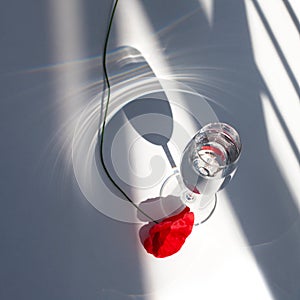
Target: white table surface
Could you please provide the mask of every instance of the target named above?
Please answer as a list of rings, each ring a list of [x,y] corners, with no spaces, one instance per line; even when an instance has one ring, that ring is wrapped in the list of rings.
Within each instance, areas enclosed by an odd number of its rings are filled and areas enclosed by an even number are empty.
[[[110,38],[109,51],[125,46],[138,49],[157,77],[185,84],[205,98],[218,119],[234,125],[240,133],[243,143],[243,151],[238,172],[228,187],[220,193],[217,209],[210,221],[195,228],[180,252],[166,259],[157,259],[145,252],[139,239],[139,228],[145,224],[135,222],[136,212],[132,209],[132,222],[121,222],[122,209],[112,200],[116,198],[91,166],[95,164],[95,146],[92,142],[85,157],[84,148],[76,147],[75,139],[82,143],[95,139],[95,131],[77,131],[88,113],[92,114],[86,125],[96,121],[103,84],[102,78],[101,57],[108,17],[113,1],[94,1],[54,0],[40,3],[30,0],[23,3],[11,1],[3,4],[0,14],[1,25],[0,114],[1,157],[0,164],[0,299],[60,299],[64,300],[91,299],[119,300],[124,299],[153,300],[202,299],[216,299],[300,300],[300,174],[299,170],[300,126],[299,84],[300,76],[300,54],[299,26],[300,8],[298,0],[244,0],[218,0],[154,1],[120,0]],[[136,144],[136,149],[130,150],[130,133],[126,128],[120,138],[124,143],[124,159],[132,165],[136,177],[128,171],[128,184],[132,186],[132,195],[142,199],[148,196],[148,189],[139,189],[136,179],[145,176],[144,170],[151,167],[150,153],[158,157],[162,151],[160,146]],[[178,116],[175,107],[176,123],[183,126],[185,116]],[[114,68],[112,81],[118,84],[118,70]],[[175,142],[169,146],[178,162]],[[158,184],[149,193],[149,199],[158,192]],[[110,115],[115,116],[122,105],[121,101]],[[166,162],[165,176],[171,171]],[[192,100],[184,100],[188,108]],[[140,155],[144,148],[148,156]]]

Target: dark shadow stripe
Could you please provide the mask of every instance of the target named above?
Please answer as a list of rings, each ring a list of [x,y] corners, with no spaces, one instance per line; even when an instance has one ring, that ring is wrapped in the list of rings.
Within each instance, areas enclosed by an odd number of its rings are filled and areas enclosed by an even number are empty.
[[[290,79],[299,98],[300,98],[300,94],[299,87],[298,83],[288,63],[274,34],[262,10],[257,1],[258,0],[253,0],[253,3],[260,17],[275,48],[277,53],[280,58],[285,69]]]
[[[298,33],[300,33],[300,24],[298,19],[293,9],[288,0],[283,0],[284,5],[285,5],[288,12],[289,13],[292,20],[294,24],[297,29]]]
[[[288,140],[293,151],[297,159],[299,159],[300,158],[300,154],[297,146],[288,128],[284,119],[283,118],[281,113],[276,104],[274,99],[263,78],[262,77],[262,81],[264,82],[265,88],[264,92],[265,91],[268,97],[276,115]]]

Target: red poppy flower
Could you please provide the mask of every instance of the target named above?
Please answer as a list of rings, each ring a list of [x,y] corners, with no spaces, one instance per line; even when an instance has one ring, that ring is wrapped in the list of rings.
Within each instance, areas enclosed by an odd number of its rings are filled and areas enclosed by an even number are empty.
[[[143,244],[148,253],[152,254],[156,257],[161,258],[169,256],[179,251],[184,243],[186,239],[190,234],[193,228],[194,222],[194,215],[187,206],[182,212],[174,216],[164,219],[161,223],[156,224],[150,229],[149,233],[149,237],[145,240]]]

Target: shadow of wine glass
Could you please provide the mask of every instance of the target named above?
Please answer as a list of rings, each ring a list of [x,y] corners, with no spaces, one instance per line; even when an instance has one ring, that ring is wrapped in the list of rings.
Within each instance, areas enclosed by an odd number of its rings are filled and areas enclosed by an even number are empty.
[[[130,171],[130,168],[127,155],[130,151],[130,147],[137,141],[134,140],[130,141],[130,131],[134,130],[139,140],[141,139],[155,146],[161,146],[172,168],[177,167],[169,150],[168,146],[173,130],[173,120],[172,111],[169,103],[165,100],[154,98],[143,98],[133,100],[124,106],[118,111],[114,115],[109,121],[106,126],[105,147],[105,164],[112,177],[118,186],[136,203],[136,199],[134,194],[137,182],[144,182],[143,188],[147,188],[153,186],[153,181],[162,176],[164,167],[156,164],[151,174],[146,178],[141,179]],[[103,181],[112,192],[122,197],[107,177],[102,167],[99,156],[99,142],[95,154],[97,169]],[[157,207],[162,204],[158,196],[156,205],[153,202],[142,205],[141,209],[151,216],[157,216],[156,219],[160,219],[167,214],[158,214]],[[120,157],[126,161],[121,167],[116,168],[115,157]],[[129,126],[130,130],[123,130],[121,141],[115,142],[118,138],[118,131],[125,126]],[[142,221],[149,221],[149,218],[145,219],[139,211],[137,211],[137,217]],[[128,141],[130,144],[122,144],[123,139]],[[112,156],[111,149],[115,149]],[[141,121],[135,122],[137,118]],[[175,202],[178,209],[178,202]],[[162,160],[157,163],[161,162],[166,163]],[[128,137],[124,136],[128,133]]]
[[[154,99],[138,99],[127,104],[123,109],[129,121],[137,117],[144,115],[150,114],[165,116],[161,119],[157,118],[150,123],[142,124],[145,126],[135,126],[133,125],[135,130],[146,140],[152,144],[162,146],[165,153],[172,168],[177,166],[176,165],[172,156],[169,149],[168,144],[172,135],[173,129],[173,117],[171,107],[168,102],[152,98]],[[151,128],[152,133],[144,133],[149,132],[149,128]]]

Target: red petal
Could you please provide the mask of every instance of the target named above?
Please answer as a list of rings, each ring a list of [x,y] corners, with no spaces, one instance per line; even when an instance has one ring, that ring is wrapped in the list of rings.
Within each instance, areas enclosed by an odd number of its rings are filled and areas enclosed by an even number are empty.
[[[160,223],[155,225],[151,228],[149,232],[149,236],[144,242],[144,246],[147,251],[155,256],[160,258],[172,255],[180,250],[186,239],[192,231],[194,222],[194,214],[188,210],[190,210],[187,206],[182,212],[175,216],[167,218]]]

